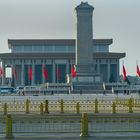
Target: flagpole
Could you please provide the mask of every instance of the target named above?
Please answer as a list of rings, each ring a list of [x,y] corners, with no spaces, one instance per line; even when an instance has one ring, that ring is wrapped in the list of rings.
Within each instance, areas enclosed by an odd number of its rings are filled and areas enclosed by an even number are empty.
[[[138,60],[136,60],[136,65],[138,65]]]
[[[136,60],[136,67],[138,67],[138,60]],[[139,75],[138,78],[139,80]],[[138,94],[138,89],[137,92]],[[136,69],[136,71],[137,71],[137,70]]]
[[[122,60],[122,67],[124,64],[124,60]]]
[[[138,70],[137,68],[139,68],[138,65],[138,60],[136,60],[136,71],[137,75],[135,76],[138,76],[139,79]]]
[[[29,84],[29,78],[30,80],[29,75],[29,63],[27,67],[28,75],[28,86]]]
[[[136,65],[137,69],[136,67],[137,70],[136,70],[138,78],[139,81],[139,71],[138,60],[136,60]],[[138,90],[137,88],[137,92],[138,94]]]
[[[44,61],[42,64],[42,84],[46,84],[45,83],[44,80],[45,82],[44,77]]]
[[[122,80],[122,93],[124,94],[124,76],[123,76],[123,80]],[[122,60],[122,68],[124,67],[124,60]],[[123,74],[123,71],[122,71],[122,74]],[[123,69],[122,69],[123,70]]]
[[[0,62],[0,78],[2,78],[2,66]]]
[[[122,59],[122,65],[121,72],[122,70],[121,74],[122,73],[123,76],[123,68],[124,61]],[[123,78],[125,77],[122,76],[121,85],[122,83],[122,95],[123,93]]]
[[[13,68],[14,81],[14,83],[15,87],[16,85],[17,80],[16,75],[17,77],[16,72],[16,65],[14,65]]]
[[[57,65],[57,94],[58,92],[58,63]]]
[[[57,85],[58,83],[58,63],[57,65]]]
[[[44,74],[45,65],[43,61],[42,70],[42,81],[44,85],[46,82],[46,80]]]
[[[11,84],[14,88],[15,85],[15,81],[14,72],[14,65],[12,65],[12,80]]]

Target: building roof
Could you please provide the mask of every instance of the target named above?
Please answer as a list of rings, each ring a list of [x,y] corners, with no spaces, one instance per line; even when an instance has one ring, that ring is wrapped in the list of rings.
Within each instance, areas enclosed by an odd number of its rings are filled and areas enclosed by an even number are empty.
[[[42,59],[75,59],[75,53],[1,53],[0,55],[0,59],[39,59],[37,58]],[[93,53],[93,57],[94,59],[109,58],[119,59],[125,57],[126,54],[124,53]]]
[[[61,46],[59,45],[66,46],[75,46],[76,42],[76,39],[8,39],[8,45],[11,50],[11,46],[40,46],[38,45],[43,46],[41,45],[46,46],[48,45],[53,46]],[[113,41],[113,39],[93,39],[93,44],[96,45],[111,45]]]

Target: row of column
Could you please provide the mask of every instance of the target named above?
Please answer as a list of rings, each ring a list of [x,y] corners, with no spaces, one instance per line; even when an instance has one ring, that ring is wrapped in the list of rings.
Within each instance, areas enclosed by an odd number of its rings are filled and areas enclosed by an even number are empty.
[[[4,61],[2,61],[2,85],[5,85],[6,81],[5,74],[6,76],[6,66]],[[25,65],[24,61],[22,61],[21,66],[21,85],[25,86],[24,85],[24,82],[25,78],[24,80],[25,75],[24,70]],[[55,80],[56,75],[55,70],[56,65],[55,61],[52,61],[52,72],[53,74],[52,81],[53,83],[57,82]],[[32,81],[32,85],[36,84],[35,83],[35,76],[34,78],[35,72],[35,63],[33,60],[32,65],[32,72],[33,76],[32,79],[33,77]],[[107,75],[108,78],[107,78],[109,82],[110,76],[110,65],[112,64],[108,63],[107,62],[107,67],[108,71],[107,69],[108,73],[107,72],[108,77]],[[119,79],[119,59],[116,64],[117,66],[117,71],[116,69],[117,73],[117,82]],[[67,62],[66,65],[66,73],[68,73],[69,69],[69,62]],[[97,72],[101,73],[100,72],[100,64],[98,61],[97,66]],[[45,78],[43,78],[42,81],[43,84],[45,82]],[[43,64],[45,64],[45,61],[43,61]],[[43,73],[43,68],[42,70],[42,75]]]
[[[52,65],[52,82],[55,83],[56,83],[56,70],[55,72],[56,67],[56,63],[53,62]],[[32,63],[32,80],[31,83],[32,81],[31,85],[35,85],[35,63]],[[21,77],[22,77],[21,80],[21,85],[24,86],[24,76],[25,78],[24,66],[26,65],[22,64],[22,68],[21,72],[22,70]],[[68,75],[69,71],[69,65],[67,62],[66,67],[66,72]],[[45,83],[45,79],[43,73],[43,67],[42,70],[42,75],[43,79],[42,77],[42,83]],[[42,64],[47,65],[45,63]]]
[[[21,74],[20,83],[23,87],[25,84],[25,70],[24,72],[25,68],[25,64],[23,60],[21,64],[20,63],[21,67]],[[6,65],[4,61],[2,61],[2,85],[4,86],[6,83]],[[58,64],[54,62],[56,61],[52,61],[52,82],[55,83],[56,81],[56,73],[55,68],[56,70],[56,64]],[[34,85],[35,85],[35,67],[36,63],[33,61],[31,65],[32,67],[32,79],[31,84]],[[70,73],[69,72],[69,63],[67,60],[66,67],[66,74]],[[14,70],[14,66],[18,64],[14,64],[10,67],[12,68],[12,74]],[[45,78],[42,78],[42,83],[45,83]],[[46,65],[45,61],[43,61],[41,65],[43,64]],[[44,77],[43,74],[43,67],[42,70],[42,77]]]
[[[111,73],[110,68],[111,63],[108,62],[106,65],[107,65],[107,79],[109,83],[110,75],[111,74],[110,71]],[[117,78],[117,83],[119,80],[119,61],[118,59],[117,63],[115,63],[117,67],[116,71],[118,72],[116,72],[117,76],[116,74]],[[100,63],[98,61],[97,66],[97,72],[100,73]]]

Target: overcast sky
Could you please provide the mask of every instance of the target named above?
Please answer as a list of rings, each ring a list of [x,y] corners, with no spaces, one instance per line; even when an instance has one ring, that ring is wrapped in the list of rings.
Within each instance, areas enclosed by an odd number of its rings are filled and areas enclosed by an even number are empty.
[[[75,13],[74,8],[81,3],[81,0],[0,0],[0,52],[5,53],[10,51],[8,48],[7,39],[50,39],[58,38],[56,39],[67,38],[76,38],[76,17]],[[110,47],[110,52],[126,52],[126,57],[124,60],[124,62],[128,75],[136,75],[136,60],[138,60],[140,65],[140,0],[87,0],[89,4],[93,5],[95,9],[93,15],[93,34],[94,38],[113,38],[113,43]],[[120,62],[122,65],[122,59]]]

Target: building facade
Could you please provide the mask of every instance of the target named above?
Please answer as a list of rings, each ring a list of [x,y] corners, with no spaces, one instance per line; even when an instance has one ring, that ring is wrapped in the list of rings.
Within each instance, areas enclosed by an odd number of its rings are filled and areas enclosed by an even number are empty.
[[[74,39],[54,39],[50,40],[48,39],[36,40],[32,40],[28,39],[24,40],[9,39],[8,42],[9,49],[11,49],[11,53],[1,53],[0,56],[0,60],[2,63],[2,71],[3,73],[1,78],[2,82],[2,85],[6,85],[6,68],[11,68],[12,70],[12,81],[13,79],[15,85],[23,86],[28,85],[37,85],[48,82],[51,83],[65,83],[66,81],[66,76],[67,74],[71,74],[71,68],[75,63],[75,48],[76,40]],[[96,72],[101,74],[103,79],[103,82],[117,82],[119,79],[119,60],[124,57],[125,57],[125,53],[119,53],[109,52],[109,45],[111,45],[113,41],[112,39],[94,39],[93,42],[93,59],[94,67]],[[30,79],[29,72],[29,65],[32,70],[32,79]],[[47,72],[47,79],[44,75],[44,71],[43,73],[44,66]]]

